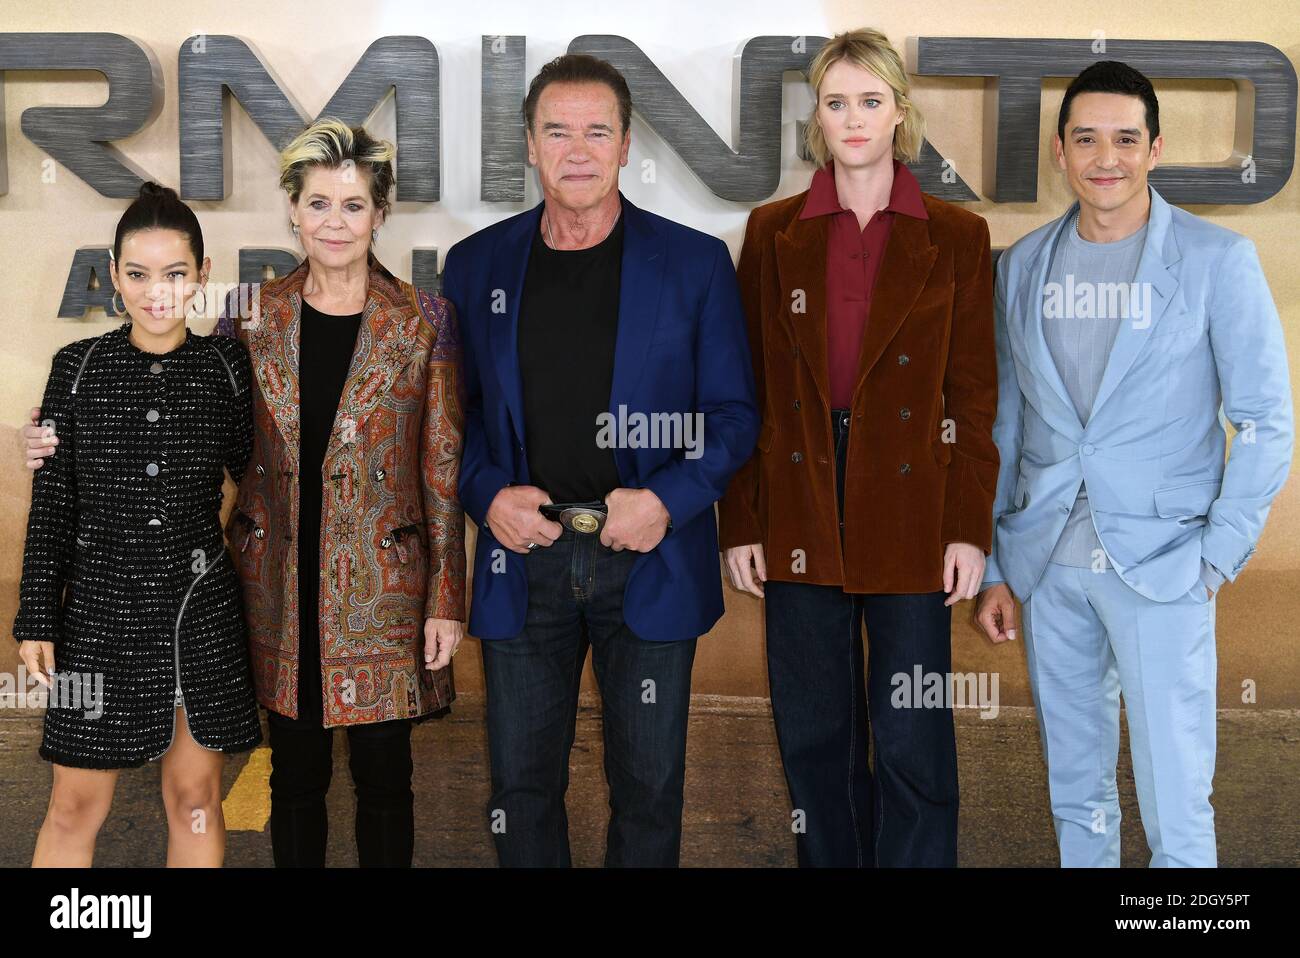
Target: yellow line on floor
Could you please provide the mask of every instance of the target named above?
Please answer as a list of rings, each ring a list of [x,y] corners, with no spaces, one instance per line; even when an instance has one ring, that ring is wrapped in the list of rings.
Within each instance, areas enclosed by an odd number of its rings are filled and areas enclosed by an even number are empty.
[[[270,816],[270,802],[269,779],[271,768],[269,747],[259,747],[252,752],[222,804],[226,831],[244,830],[262,832],[265,828]]]

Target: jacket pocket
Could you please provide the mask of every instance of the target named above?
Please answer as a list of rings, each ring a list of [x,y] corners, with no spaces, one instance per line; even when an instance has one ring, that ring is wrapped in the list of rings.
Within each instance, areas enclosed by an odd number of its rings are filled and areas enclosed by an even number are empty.
[[[265,540],[266,528],[251,515],[237,507],[231,510],[225,529],[226,538],[237,555],[246,552],[252,542]]]
[[[1206,515],[1210,507],[1220,494],[1221,480],[1215,479],[1159,488],[1154,491],[1154,502],[1157,515],[1168,518],[1187,517],[1198,517]]]
[[[405,565],[413,559],[418,559],[418,552],[423,546],[423,530],[420,524],[414,523],[392,529],[380,540],[380,547],[390,550],[397,558],[400,565]]]
[[[1028,503],[1028,479],[1022,472],[1018,477],[1012,500],[1012,507],[1018,511],[1026,507]]]

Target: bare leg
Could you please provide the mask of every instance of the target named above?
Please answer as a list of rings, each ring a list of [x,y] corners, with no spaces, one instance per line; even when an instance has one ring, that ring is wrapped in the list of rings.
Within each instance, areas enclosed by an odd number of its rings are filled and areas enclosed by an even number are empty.
[[[176,732],[172,745],[162,759],[162,788],[169,828],[167,867],[222,867],[226,836],[221,800],[221,780],[225,757],[223,753],[209,750],[196,743],[190,734],[184,710],[176,709]]]
[[[38,836],[32,863],[32,867],[88,867],[92,864],[97,834],[110,809],[118,773],[115,769],[104,770],[75,768],[54,764],[52,789],[46,816]]]

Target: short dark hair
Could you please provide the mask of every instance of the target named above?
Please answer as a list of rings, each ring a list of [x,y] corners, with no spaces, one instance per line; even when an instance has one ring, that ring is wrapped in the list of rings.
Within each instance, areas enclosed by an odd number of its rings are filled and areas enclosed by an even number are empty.
[[[113,260],[120,261],[122,244],[127,235],[141,230],[158,229],[176,230],[186,235],[195,258],[196,266],[201,269],[204,256],[204,244],[198,220],[192,209],[180,199],[176,191],[152,181],[142,183],[137,197],[126,210],[117,224],[113,246]]]
[[[1070,84],[1062,101],[1058,118],[1058,135],[1064,143],[1066,124],[1073,99],[1081,93],[1106,93],[1136,96],[1143,101],[1145,108],[1145,120],[1152,143],[1159,134],[1159,105],[1153,85],[1145,75],[1123,62],[1108,60],[1094,63],[1078,75]]]
[[[547,63],[540,69],[531,82],[523,104],[523,115],[528,131],[532,131],[539,98],[544,88],[552,83],[603,83],[611,89],[617,100],[621,125],[620,134],[626,134],[630,127],[632,108],[631,94],[625,78],[611,63],[593,56],[575,53],[560,56]]]

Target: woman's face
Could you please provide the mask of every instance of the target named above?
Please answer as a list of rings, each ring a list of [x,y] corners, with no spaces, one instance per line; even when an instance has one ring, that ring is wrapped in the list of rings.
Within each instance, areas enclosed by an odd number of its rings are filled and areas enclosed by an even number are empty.
[[[898,109],[892,88],[873,73],[847,60],[839,60],[825,72],[819,91],[816,113],[827,145],[837,166],[847,168],[862,168],[892,161],[894,128],[904,119],[904,114]]]
[[[177,230],[156,228],[129,232],[123,239],[119,258],[111,264],[110,275],[132,323],[151,336],[165,337],[184,326],[195,295],[206,284],[211,260],[205,257],[201,268],[196,262],[187,234]]]
[[[366,259],[373,230],[382,223],[384,216],[375,206],[370,193],[370,174],[350,162],[337,168],[314,166],[308,169],[297,203],[291,204],[291,219],[299,228],[299,238],[308,259],[328,268],[343,268]]]

